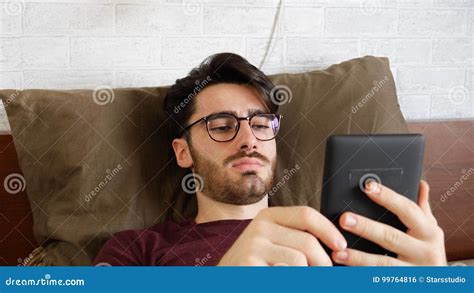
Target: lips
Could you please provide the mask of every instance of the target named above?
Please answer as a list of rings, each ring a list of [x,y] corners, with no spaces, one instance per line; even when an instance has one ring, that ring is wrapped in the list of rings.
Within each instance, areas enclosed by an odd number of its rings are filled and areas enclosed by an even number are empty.
[[[261,168],[263,166],[263,162],[262,164],[261,160],[253,158],[244,158],[236,161],[232,164],[232,167],[237,169],[241,171],[245,171],[254,170]]]

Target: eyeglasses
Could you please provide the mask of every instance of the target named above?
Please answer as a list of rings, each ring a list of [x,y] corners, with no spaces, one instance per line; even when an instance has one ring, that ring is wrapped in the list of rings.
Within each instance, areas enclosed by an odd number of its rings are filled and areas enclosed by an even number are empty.
[[[208,134],[213,141],[220,142],[227,142],[232,140],[236,137],[240,127],[240,120],[247,120],[254,136],[259,140],[264,141],[268,141],[274,139],[277,134],[280,127],[280,121],[283,115],[260,113],[253,114],[247,117],[238,117],[229,113],[216,113],[203,117],[187,126],[183,129],[182,133],[186,131],[193,126],[205,120]]]

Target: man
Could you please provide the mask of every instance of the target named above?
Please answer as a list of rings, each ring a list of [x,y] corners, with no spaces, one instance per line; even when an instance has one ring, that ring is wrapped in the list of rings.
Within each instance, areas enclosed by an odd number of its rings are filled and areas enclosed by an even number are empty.
[[[356,214],[347,212],[340,217],[341,226],[351,232],[376,243],[397,254],[398,258],[382,255],[370,254],[348,248],[345,238],[330,221],[312,208],[304,206],[292,207],[268,207],[267,193],[272,187],[277,153],[275,140],[281,121],[277,108],[270,96],[273,85],[263,73],[240,56],[228,52],[209,57],[197,68],[193,69],[187,77],[178,80],[170,89],[165,100],[165,108],[172,122],[171,131],[171,142],[179,167],[191,169],[201,186],[196,191],[198,210],[197,216],[180,224],[169,221],[144,230],[133,230],[116,233],[104,246],[96,258],[95,263],[106,263],[112,265],[252,265],[329,266],[335,263],[347,265],[446,265],[443,233],[431,212],[428,200],[429,188],[425,181],[421,181],[418,205],[382,185],[373,184],[368,186],[366,192],[369,198],[396,214],[408,228],[406,233]],[[322,247],[323,243],[333,251],[329,256]]]

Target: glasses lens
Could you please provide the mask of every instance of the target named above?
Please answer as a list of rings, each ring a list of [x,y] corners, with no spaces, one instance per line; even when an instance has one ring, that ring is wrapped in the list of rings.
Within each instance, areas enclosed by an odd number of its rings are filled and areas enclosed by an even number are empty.
[[[218,114],[210,117],[207,121],[207,126],[209,134],[211,138],[217,141],[229,141],[234,137],[238,127],[238,120],[234,117],[230,115],[224,114]]]
[[[274,138],[278,132],[280,124],[279,121],[279,116],[274,114],[260,114],[253,117],[250,122],[252,131],[257,139],[262,140],[270,140]]]

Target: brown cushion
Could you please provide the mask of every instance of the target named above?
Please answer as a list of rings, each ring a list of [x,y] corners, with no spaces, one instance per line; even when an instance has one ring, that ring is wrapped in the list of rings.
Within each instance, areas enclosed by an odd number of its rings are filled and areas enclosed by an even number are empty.
[[[18,93],[11,90],[0,90],[0,97],[4,101],[19,159],[19,164],[26,179],[28,196],[33,210],[35,237],[47,249],[42,263],[49,265],[89,265],[104,242],[115,232],[127,229],[144,228],[171,218],[178,221],[196,214],[196,200],[181,189],[181,180],[188,171],[177,166],[165,133],[166,116],[163,109],[163,101],[166,91],[165,87],[153,88],[105,89],[101,91],[83,90],[24,90]],[[325,140],[332,133],[405,133],[407,129],[398,104],[392,75],[386,58],[364,57],[333,65],[327,69],[297,74],[281,74],[270,78],[290,95],[281,95],[280,113],[284,115],[281,132],[277,140],[278,151],[277,180],[270,196],[270,205],[296,205],[305,204],[319,208]]]

